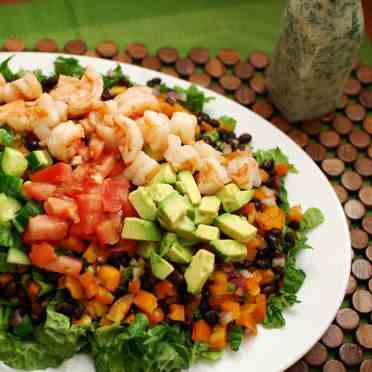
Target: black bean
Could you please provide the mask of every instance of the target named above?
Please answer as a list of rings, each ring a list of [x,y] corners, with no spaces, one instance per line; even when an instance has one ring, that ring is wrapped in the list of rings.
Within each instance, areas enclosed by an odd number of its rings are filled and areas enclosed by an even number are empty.
[[[284,240],[285,238],[285,242],[288,248],[292,248],[294,246],[295,242],[295,238],[293,233],[291,232],[287,232],[285,235]]]
[[[201,122],[209,122],[210,118],[209,115],[203,112],[200,112],[196,113],[197,120],[199,125],[203,123]]]
[[[215,119],[209,118],[208,123],[209,124],[214,127],[219,127],[220,125],[219,121]]]
[[[265,286],[264,286],[262,290],[264,294],[268,295],[272,294],[276,292],[276,286],[274,285],[267,285]]]
[[[142,283],[142,287],[143,289],[151,292],[154,288],[156,284],[157,280],[155,276],[151,275],[153,274],[149,272],[149,273],[146,274],[146,278]]]
[[[173,97],[169,95],[168,94],[165,101],[167,101],[165,102],[173,106],[175,103],[176,105],[176,99]]]
[[[157,77],[156,77],[154,78],[153,78],[147,81],[147,83],[146,83],[148,87],[153,87],[157,86],[161,84],[161,78]]]
[[[37,150],[40,146],[39,145],[39,140],[36,136],[36,135],[31,132],[30,132],[25,136],[24,141],[26,146],[29,151]]]
[[[119,286],[115,292],[115,295],[118,297],[120,297],[128,293],[128,286],[127,284],[123,284]]]
[[[58,273],[56,273],[48,271],[44,271],[43,274],[47,279],[49,283],[50,282],[54,284],[57,284],[60,276]]]
[[[281,186],[280,183],[280,177],[278,176],[271,176],[266,183],[267,186],[272,189],[276,191],[279,191]]]
[[[102,94],[101,97],[102,101],[105,101],[113,99],[113,97],[109,90],[107,89],[105,89]]]
[[[251,142],[252,138],[252,136],[248,133],[247,133],[240,135],[238,138],[238,139],[241,145],[242,144],[247,144]]]
[[[73,318],[78,319],[80,319],[83,315],[85,310],[83,305],[79,303],[76,303],[74,307]]]
[[[114,253],[107,259],[107,263],[117,268],[121,267],[119,266],[124,266],[124,267],[128,266],[131,259],[130,256],[125,253]]]
[[[255,207],[257,211],[261,210],[262,208],[262,203],[261,201],[257,199],[253,199],[254,204],[255,202]]]
[[[57,77],[55,76],[51,76],[44,80],[43,80],[41,84],[44,92],[48,92],[53,89],[56,85],[58,81]]]
[[[74,305],[68,302],[63,302],[61,303],[56,305],[56,311],[70,317],[74,314],[75,310]]]
[[[211,311],[206,312],[204,316],[204,320],[210,325],[213,326],[219,323],[220,317],[219,313],[218,312],[214,310],[209,310]]]
[[[225,142],[233,140],[236,136],[234,132],[229,132],[221,131],[220,134],[221,140],[225,141]]]
[[[185,280],[183,276],[178,270],[174,270],[170,275],[168,278],[177,288],[185,283]]]
[[[262,163],[261,167],[266,171],[270,173],[274,170],[274,161],[270,159],[271,160],[266,160]]]
[[[274,251],[280,248],[281,232],[280,230],[276,229],[271,229],[266,235],[265,239],[267,243],[269,248],[273,251]]]
[[[234,139],[228,142],[230,143],[230,144],[233,150],[234,150],[238,149],[239,145],[239,143],[238,139]]]
[[[300,223],[297,221],[290,221],[288,224],[288,226],[295,230],[298,230],[300,227]]]
[[[129,87],[133,86],[133,85],[129,79],[125,76],[124,76],[119,80],[118,84],[121,86]]]
[[[18,308],[13,311],[9,321],[9,324],[14,328],[16,328],[22,323],[23,319],[24,312],[23,309]]]
[[[10,298],[17,296],[17,285],[16,283],[12,281],[13,282],[8,283],[4,289],[4,293],[5,297]]]
[[[271,261],[266,259],[260,259],[255,262],[258,267],[262,269],[267,269],[271,268]]]

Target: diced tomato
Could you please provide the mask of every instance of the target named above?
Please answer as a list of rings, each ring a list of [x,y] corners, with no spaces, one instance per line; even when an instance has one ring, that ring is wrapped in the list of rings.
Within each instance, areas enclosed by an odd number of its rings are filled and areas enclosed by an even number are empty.
[[[118,245],[113,248],[109,250],[109,255],[111,254],[118,253],[122,253],[124,252],[131,256],[132,256],[136,253],[138,246],[136,241],[134,240],[130,240],[122,239]]]
[[[104,211],[109,212],[116,212],[120,210],[124,204],[128,202],[128,198],[129,182],[123,177],[114,179],[110,178],[105,180],[103,184],[103,192],[102,196],[103,206]]]
[[[59,185],[60,184],[70,180],[72,176],[72,170],[71,166],[65,163],[60,162],[41,170],[34,173],[30,176],[30,179],[35,182],[45,182]]]
[[[82,263],[79,259],[67,256],[57,256],[55,260],[52,261],[45,265],[40,265],[39,267],[49,271],[57,272],[57,273],[69,275],[73,276],[77,276],[79,275],[82,268]]]
[[[68,228],[67,222],[63,221],[58,218],[45,215],[39,215],[30,218],[28,224],[24,237],[24,240],[28,242],[39,241],[53,241],[62,240],[66,236]]]
[[[114,167],[116,162],[114,155],[106,155],[100,159],[99,163],[96,167],[97,172],[99,172],[103,177],[107,177],[110,173]]]
[[[101,221],[103,217],[102,206],[102,199],[100,194],[83,194],[75,196],[77,202],[80,219],[80,223],[78,224],[80,232],[84,235],[88,235],[93,234],[97,225]],[[76,233],[76,227],[72,230]]]
[[[104,245],[107,244],[111,245],[115,244],[119,241],[120,237],[120,226],[115,219],[108,219],[104,221],[103,221],[97,225],[95,230],[99,242]]]
[[[54,247],[49,244],[44,242],[45,243],[37,244],[33,244],[31,248],[31,252],[29,254],[31,261],[34,266],[38,266],[45,265],[55,260],[57,256],[55,254]]]
[[[132,205],[128,198],[127,200],[124,201],[122,205],[123,216],[126,217],[138,217],[138,214],[135,209]]]
[[[63,199],[51,197],[44,203],[44,209],[48,215],[58,217],[64,220],[71,220],[76,223],[80,221],[77,205],[75,201],[71,199]]]
[[[124,172],[125,168],[124,162],[120,160],[117,160],[115,163],[115,164],[109,175],[110,177],[114,177],[120,175]]]
[[[39,182],[26,182],[23,186],[23,191],[28,198],[31,199],[39,201],[44,201],[46,200],[54,194],[57,188],[55,185],[49,183]]]
[[[81,253],[85,252],[87,248],[87,247],[83,240],[80,239],[74,236],[69,236],[69,237],[65,239],[60,242],[59,243],[60,246],[66,249],[68,249],[74,252]]]

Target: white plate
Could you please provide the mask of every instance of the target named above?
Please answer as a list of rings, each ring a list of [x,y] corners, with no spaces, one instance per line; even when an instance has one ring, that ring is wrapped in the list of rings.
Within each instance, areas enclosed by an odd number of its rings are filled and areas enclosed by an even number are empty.
[[[216,98],[206,106],[206,111],[213,116],[230,115],[238,120],[238,132],[249,132],[253,137],[253,144],[255,148],[269,149],[278,146],[289,156],[290,161],[294,163],[299,173],[288,177],[287,186],[291,203],[300,203],[305,209],[312,206],[320,208],[325,216],[325,222],[310,235],[310,243],[315,249],[302,252],[299,257],[299,264],[307,274],[305,282],[299,293],[301,302],[285,313],[287,323],[285,328],[280,330],[267,330],[260,327],[258,336],[246,342],[238,353],[227,352],[222,361],[212,365],[199,364],[192,368],[192,372],[224,372],[228,371],[245,372],[274,372],[286,369],[298,360],[314,345],[327,329],[334,317],[344,297],[350,270],[351,252],[348,228],[341,205],[327,179],[303,150],[284,134],[272,125],[251,111],[226,98],[206,90],[207,94]],[[10,65],[14,68],[33,69],[40,68],[45,72],[51,72],[56,55],[36,53],[15,53]],[[123,64],[123,71],[135,82],[142,84],[151,78],[159,76],[170,86],[176,85],[187,87],[189,83],[175,78],[139,67]],[[92,363],[84,356],[77,356],[60,367],[57,371],[68,371],[75,370],[80,372],[93,371]],[[77,57],[83,65],[92,65],[98,71],[103,73],[115,67],[115,63],[107,60],[85,57]],[[11,53],[0,53],[0,61],[4,60]]]

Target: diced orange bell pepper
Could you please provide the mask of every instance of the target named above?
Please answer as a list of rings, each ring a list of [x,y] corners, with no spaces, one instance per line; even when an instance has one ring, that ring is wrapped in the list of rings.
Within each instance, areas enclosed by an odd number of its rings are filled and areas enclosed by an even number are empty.
[[[128,287],[128,292],[134,295],[136,295],[140,290],[141,285],[140,284],[139,280],[133,280],[129,282]]]
[[[11,273],[4,273],[0,275],[0,287],[4,287],[5,286],[13,280],[13,277]]]
[[[176,290],[174,285],[168,280],[164,280],[160,282],[158,282],[155,286],[155,291],[156,297],[160,300],[164,299],[167,297],[175,296],[176,294]]]
[[[155,309],[158,305],[156,297],[151,293],[143,290],[140,290],[134,299],[134,304],[141,310],[147,314],[151,314]]]
[[[74,236],[69,236],[69,237],[61,241],[60,244],[63,248],[68,249],[74,252],[81,253],[85,252],[85,251],[87,248],[85,243],[80,239]]]
[[[168,315],[168,318],[175,321],[179,321],[184,322],[185,320],[185,306],[181,304],[170,304],[169,309],[170,311]]]
[[[105,265],[98,267],[97,272],[98,279],[99,279],[101,284],[108,290],[112,292],[115,292],[119,285],[120,285],[121,275],[120,271],[116,268],[114,266],[108,265]]]
[[[28,286],[28,294],[31,300],[32,301],[36,299],[37,298],[41,288],[39,284],[37,282],[33,281],[31,281]]]
[[[105,288],[101,286],[98,286],[98,288],[96,296],[94,297],[97,301],[108,305],[112,304],[114,300],[114,296]]]
[[[66,276],[65,279],[64,285],[69,291],[71,295],[71,297],[77,300],[80,300],[84,298],[84,293],[83,288],[78,279],[74,277],[70,276]]]
[[[208,343],[210,338],[211,332],[211,328],[205,320],[199,320],[194,323],[192,331],[192,340],[195,342],[201,342]]]
[[[87,271],[79,277],[80,282],[84,289],[86,299],[90,299],[97,295],[98,289],[98,284],[96,279],[92,272],[88,271]]]
[[[262,183],[266,183],[269,179],[270,176],[269,175],[264,169],[260,168],[259,171],[259,173]]]
[[[233,317],[233,320],[236,320],[240,315],[240,305],[238,302],[230,301],[226,301],[221,304],[221,311],[231,313]]]
[[[253,313],[253,316],[257,323],[259,323],[263,322],[266,317],[267,305],[266,299],[266,295],[262,294],[256,297],[256,306]]]
[[[209,344],[213,350],[219,350],[225,347],[226,343],[227,336],[226,335],[226,327],[219,325],[218,325],[214,327],[209,339]]]
[[[128,315],[124,322],[128,324],[132,324],[136,319],[136,316],[133,312],[132,314]]]
[[[213,282],[209,287],[209,291],[212,296],[220,296],[226,294],[228,291],[228,277],[226,273],[222,271],[216,271],[218,272],[214,272],[211,278],[212,282]]]
[[[272,269],[268,269],[264,270],[257,270],[260,274],[262,278],[260,281],[260,284],[264,285],[269,284],[273,282],[275,278],[275,275]]]
[[[287,217],[289,221],[298,222],[299,222],[303,219],[303,215],[302,211],[301,206],[293,206],[289,209]]]
[[[263,188],[258,188],[255,192],[255,199],[262,200],[266,199],[267,197],[263,190],[261,189]]]
[[[128,313],[133,303],[133,299],[134,299],[133,295],[129,294],[122,297],[115,301],[115,302],[111,307],[106,317],[109,320],[113,322],[122,322]]]
[[[276,164],[274,168],[275,169],[275,173],[276,175],[281,177],[287,175],[289,170],[289,165],[286,163],[278,163],[280,164]]]
[[[100,326],[108,326],[112,324],[113,322],[108,319],[105,317],[104,317],[100,319]]]
[[[106,314],[108,310],[108,305],[101,303],[95,300],[91,300],[93,301],[89,301],[86,305],[86,311],[91,317],[95,319],[103,317]]]
[[[92,319],[89,315],[85,314],[79,319],[75,320],[73,320],[73,324],[76,325],[88,325],[92,323]]]
[[[250,330],[253,334],[257,333],[256,321],[254,315],[253,315],[256,308],[256,304],[245,304],[241,306],[241,310],[240,317],[237,319],[236,324],[240,325]]]
[[[164,313],[161,307],[157,307],[151,314],[147,314],[150,322],[153,325],[155,325],[163,321],[165,317]]]
[[[173,106],[166,102],[163,97],[158,97],[159,102],[160,106],[160,112],[165,113],[163,114],[167,115],[170,119],[174,111]]]
[[[221,307],[222,303],[229,301],[236,301],[236,297],[232,294],[224,294],[226,295],[218,296],[211,296],[208,300],[209,305],[214,309],[218,309]]]
[[[245,286],[246,291],[247,289],[248,294],[252,296],[256,296],[260,294],[260,282],[256,277],[252,276],[253,277],[247,278]]]
[[[97,261],[97,257],[96,248],[94,244],[93,243],[89,245],[89,246],[85,252],[83,256],[85,260],[92,264],[93,264]]]
[[[285,222],[285,216],[284,211],[277,206],[269,206],[262,212],[257,213],[256,222],[260,230],[267,231],[275,228],[278,229],[283,229]]]

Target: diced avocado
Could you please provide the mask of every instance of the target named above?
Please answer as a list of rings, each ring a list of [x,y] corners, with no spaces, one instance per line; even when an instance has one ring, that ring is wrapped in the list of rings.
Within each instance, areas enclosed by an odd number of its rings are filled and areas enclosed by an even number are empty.
[[[183,197],[187,210],[187,216],[191,218],[192,219],[194,219],[195,215],[195,208],[190,201],[187,195],[184,195]]]
[[[186,195],[188,196],[190,200],[193,205],[197,205],[200,203],[201,199],[201,195],[199,189],[191,172],[189,171],[180,171],[177,176],[179,181],[182,185]]]
[[[167,233],[165,233],[162,239],[160,244],[159,255],[162,256],[166,255],[169,250],[173,244],[173,243],[177,241],[177,236],[175,233],[169,232]]]
[[[21,250],[17,249],[18,248],[11,247],[8,252],[7,261],[9,263],[23,265],[30,265],[31,263],[29,258],[26,253]]]
[[[150,241],[142,241],[144,242],[140,242],[138,252],[138,254],[144,258],[150,258],[152,252],[156,252],[158,245],[158,243]]]
[[[186,194],[186,190],[183,183],[181,181],[177,181],[175,184],[175,186],[176,190],[182,194]]]
[[[14,142],[14,138],[13,134],[8,131],[7,129],[1,128],[0,129],[0,144],[4,146],[11,146]]]
[[[246,190],[240,191],[237,195],[237,203],[238,209],[242,208],[245,205],[250,201],[251,201],[254,196],[255,192],[254,188],[250,190]]]
[[[193,256],[190,264],[186,270],[184,276],[187,284],[187,288],[188,292],[192,294],[196,294],[200,293],[204,285],[210,276],[213,272],[214,268],[214,264],[215,258],[214,254],[204,249],[201,249]]]
[[[162,183],[169,184],[175,184],[177,180],[176,174],[172,168],[168,163],[164,163],[160,165],[160,168],[158,172],[151,180],[150,184]]]
[[[4,223],[11,220],[15,217],[17,212],[21,207],[20,203],[15,199],[4,194],[5,193],[0,193],[0,223]]]
[[[181,237],[179,237],[178,240],[181,245],[185,247],[190,247],[195,246],[195,245],[200,243],[200,241],[195,238],[193,239],[185,239]]]
[[[167,184],[155,183],[157,184],[153,184],[146,187],[151,197],[154,201],[155,203],[159,203],[166,197],[171,193],[175,191],[173,187],[171,185]]]
[[[217,197],[222,201],[223,207],[226,212],[233,212],[238,210],[246,204],[253,198],[254,194],[254,190],[241,191],[237,185],[233,183],[229,183],[231,184],[226,185],[217,193]]]
[[[135,190],[129,194],[129,199],[131,203],[136,210],[140,217],[143,219],[154,221],[157,215],[157,208],[149,193],[145,187],[139,187]]]
[[[220,231],[217,227],[203,224],[199,224],[195,232],[195,235],[198,239],[206,241],[210,241],[219,239],[220,235]]]
[[[151,269],[155,277],[156,277],[161,280],[165,279],[174,271],[174,267],[166,260],[162,257],[156,254],[157,253],[152,253],[150,257],[150,259]]]
[[[224,131],[231,132],[233,132],[235,129],[236,125],[236,121],[234,118],[226,116],[223,116],[218,119],[218,120],[220,124],[219,128]]]
[[[6,147],[4,151],[2,156],[1,165],[3,172],[7,174],[12,176],[21,177],[27,168],[28,164],[26,157],[19,151],[10,147]]]
[[[182,264],[186,264],[190,262],[192,258],[192,251],[188,248],[181,245],[177,239],[176,239],[170,247],[166,254],[166,258],[173,262]]]
[[[175,233],[179,236],[186,239],[195,239],[195,234],[194,236],[195,229],[195,225],[191,219],[186,216],[176,224],[173,227]]]
[[[254,226],[249,223],[246,218],[237,215],[225,213],[219,216],[215,219],[215,224],[219,227],[222,232],[232,238],[241,242],[246,242],[255,237],[257,230]]]
[[[43,150],[36,150],[34,151],[33,151],[26,157],[28,161],[29,166],[31,170],[37,170],[48,166],[53,164],[53,161],[50,155],[47,151]]]
[[[134,217],[126,217],[124,220],[124,224],[122,232],[122,238],[125,239],[137,240],[148,241],[161,241],[161,235],[160,231],[156,225],[156,224],[150,221],[144,220]]]
[[[171,225],[173,225],[179,221],[186,216],[187,209],[183,196],[176,192],[170,194],[159,203],[159,214],[163,220]]]
[[[195,215],[195,223],[198,224],[211,224],[213,221],[218,215],[219,210],[221,203],[220,199],[215,196],[206,196],[202,198]]]
[[[247,255],[247,248],[245,245],[234,240],[230,240],[215,240],[210,243],[213,248],[214,248],[218,255],[222,256],[226,262],[233,262],[242,261]]]

